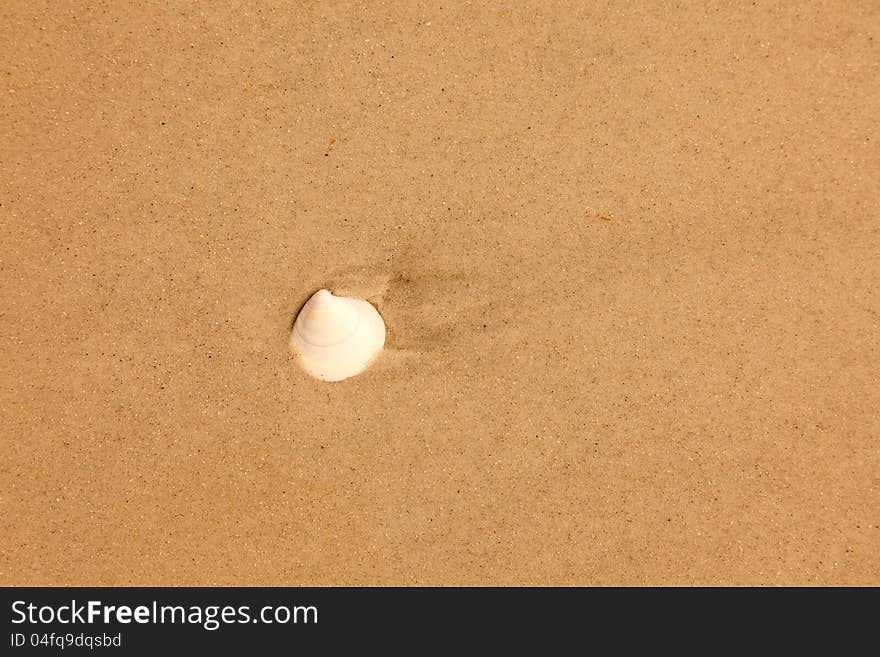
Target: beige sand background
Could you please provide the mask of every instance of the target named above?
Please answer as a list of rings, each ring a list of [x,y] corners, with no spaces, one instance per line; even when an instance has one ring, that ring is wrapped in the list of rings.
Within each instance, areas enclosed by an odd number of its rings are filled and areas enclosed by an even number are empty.
[[[237,3],[12,2],[0,5],[0,223],[2,471],[0,584],[317,584],[880,584],[880,330],[880,183],[880,6],[875,2],[757,3]],[[372,370],[340,385],[306,378],[287,351],[293,314],[314,290],[324,285],[372,296],[389,324],[389,350]]]

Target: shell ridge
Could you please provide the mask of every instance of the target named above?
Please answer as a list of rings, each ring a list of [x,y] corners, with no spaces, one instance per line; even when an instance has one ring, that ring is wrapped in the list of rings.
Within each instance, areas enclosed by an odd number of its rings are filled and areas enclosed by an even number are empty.
[[[352,337],[356,333],[362,318],[360,313],[355,313],[356,318],[351,331],[343,337],[332,343],[321,345],[310,342],[308,338],[303,334],[299,327],[298,323],[294,323],[294,332],[298,334],[303,341],[311,347],[318,348],[327,348],[337,346],[343,343]]]

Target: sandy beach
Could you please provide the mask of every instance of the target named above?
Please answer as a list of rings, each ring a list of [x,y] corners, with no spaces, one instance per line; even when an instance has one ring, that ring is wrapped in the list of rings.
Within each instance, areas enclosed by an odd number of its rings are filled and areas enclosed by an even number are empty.
[[[12,1],[0,6],[0,448],[0,585],[880,585],[880,181],[880,7],[876,2],[774,3],[378,3],[65,3]],[[371,300],[388,329],[385,351],[367,372],[335,384],[313,380],[298,365],[287,343],[297,309],[320,287]]]

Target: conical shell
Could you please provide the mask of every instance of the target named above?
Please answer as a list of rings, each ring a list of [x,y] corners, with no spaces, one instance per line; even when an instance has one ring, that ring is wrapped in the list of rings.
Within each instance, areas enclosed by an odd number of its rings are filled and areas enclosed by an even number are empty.
[[[295,321],[290,341],[292,349],[296,352],[304,370],[313,377],[326,381],[339,381],[358,374],[364,370],[383,348],[386,332],[384,323],[376,308],[366,301],[348,297],[335,296],[323,288],[315,293],[301,309]]]

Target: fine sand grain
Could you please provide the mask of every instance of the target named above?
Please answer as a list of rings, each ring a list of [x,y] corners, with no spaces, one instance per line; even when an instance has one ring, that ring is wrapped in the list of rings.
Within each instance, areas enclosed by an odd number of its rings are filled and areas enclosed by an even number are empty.
[[[484,3],[66,3],[13,0],[0,6],[0,439],[0,584],[184,585],[541,584],[880,584],[880,183],[880,6],[877,2],[765,3]],[[287,346],[292,320],[307,298],[322,287],[374,301],[388,325],[386,350],[367,372],[338,384],[318,382],[299,369]]]

